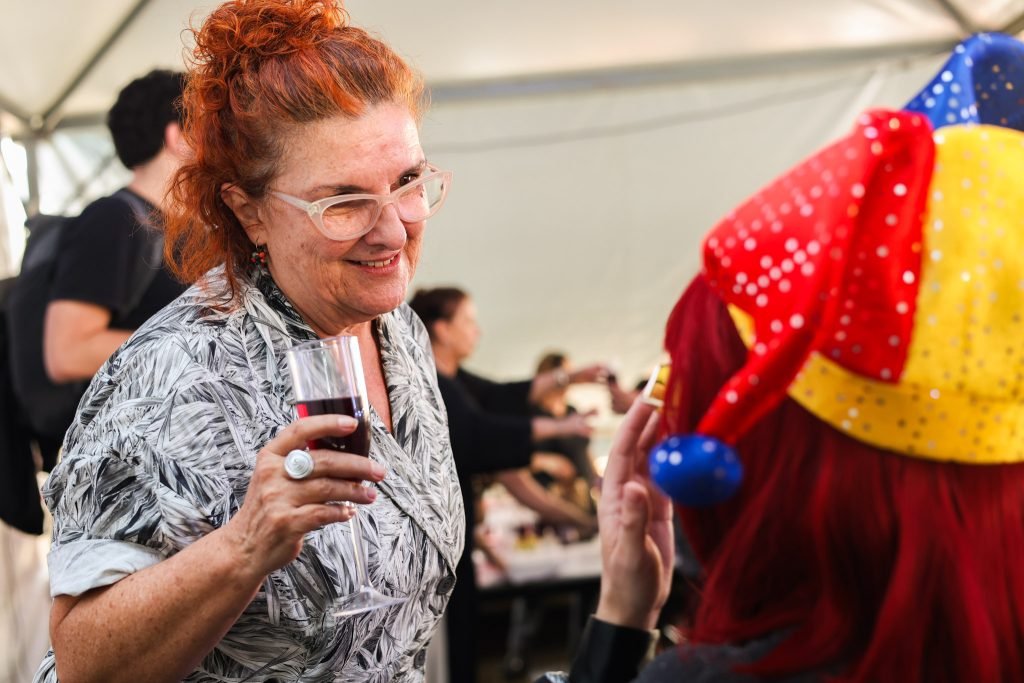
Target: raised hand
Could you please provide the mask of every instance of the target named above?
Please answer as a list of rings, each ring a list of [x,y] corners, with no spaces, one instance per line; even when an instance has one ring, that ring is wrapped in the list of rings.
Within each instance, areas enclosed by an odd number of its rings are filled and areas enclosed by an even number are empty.
[[[603,566],[600,599],[596,617],[609,623],[641,629],[653,629],[669,593],[674,553],[671,502],[651,482],[647,472],[647,454],[657,438],[658,418],[651,406],[637,401],[627,414],[616,435],[605,470],[598,512]]]

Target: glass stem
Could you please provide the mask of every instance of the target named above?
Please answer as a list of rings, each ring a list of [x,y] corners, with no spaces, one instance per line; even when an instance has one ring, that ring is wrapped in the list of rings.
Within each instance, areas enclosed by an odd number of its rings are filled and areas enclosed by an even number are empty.
[[[363,542],[361,531],[361,524],[357,506],[352,503],[353,516],[350,520],[350,528],[352,539],[357,584],[360,591],[373,588],[369,581],[362,550]]]

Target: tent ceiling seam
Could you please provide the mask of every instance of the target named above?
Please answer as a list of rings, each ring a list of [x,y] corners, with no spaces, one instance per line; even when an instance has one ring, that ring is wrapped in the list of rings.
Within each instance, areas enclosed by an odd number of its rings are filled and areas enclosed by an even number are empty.
[[[1000,32],[1008,35],[1015,36],[1024,30],[1024,12],[1022,12],[1013,19],[1006,23],[999,31]]]
[[[132,8],[85,63],[77,73],[40,117],[35,116],[31,117],[34,128],[43,128],[52,129],[54,125],[54,118],[60,108],[117,42],[125,31],[141,13],[144,8],[150,4],[151,0],[138,0]]]
[[[973,34],[979,31],[979,27],[963,12],[954,4],[953,0],[935,0],[937,5],[958,25],[965,36]]]
[[[828,48],[813,50],[751,55],[740,57],[646,65],[620,68],[544,74],[465,82],[442,82],[430,84],[431,99],[434,104],[474,100],[489,100],[516,97],[561,94],[591,90],[650,86],[750,77],[768,74],[810,72],[836,67],[865,65],[875,62],[919,58],[948,52],[957,42],[956,37],[925,42],[884,45],[867,48]],[[52,130],[70,129],[101,125],[104,119],[102,112],[71,115],[56,123]],[[24,139],[24,135],[15,135],[15,139]]]
[[[587,90],[629,87],[639,87],[762,76],[768,74],[811,72],[835,67],[865,65],[874,62],[916,58],[941,54],[950,50],[958,43],[958,37],[917,43],[904,43],[862,48],[827,48],[812,50],[750,55],[741,57],[657,64],[623,68],[558,73],[466,82],[430,84],[431,99],[433,103],[566,93]]]

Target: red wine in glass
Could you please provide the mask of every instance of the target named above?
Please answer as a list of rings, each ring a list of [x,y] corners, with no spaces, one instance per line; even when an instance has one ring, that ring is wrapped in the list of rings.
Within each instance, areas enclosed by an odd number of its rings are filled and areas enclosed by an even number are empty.
[[[347,436],[324,437],[308,443],[308,448],[313,449],[328,449],[368,457],[369,453],[369,431],[366,412],[365,401],[359,396],[348,396],[323,399],[315,399],[296,402],[296,410],[300,417],[330,414],[345,415],[355,418],[358,423],[356,429]]]

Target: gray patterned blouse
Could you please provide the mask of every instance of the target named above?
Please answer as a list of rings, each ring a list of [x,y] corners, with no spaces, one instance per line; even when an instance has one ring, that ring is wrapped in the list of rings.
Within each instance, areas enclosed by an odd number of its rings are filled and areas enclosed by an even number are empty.
[[[65,441],[64,457],[45,485],[44,496],[54,516],[53,545],[48,559],[52,595],[76,595],[112,583],[163,560],[228,521],[242,505],[258,450],[295,417],[284,352],[294,343],[315,337],[265,272],[253,274],[239,306],[208,292],[224,291],[222,273],[213,271],[205,289],[193,287],[147,322],[105,365],[93,381]],[[225,637],[186,680],[192,682],[291,681],[304,683],[422,681],[426,646],[447,603],[464,540],[464,513],[426,329],[407,305],[375,320],[392,413],[392,433],[373,412],[371,458],[389,468],[376,502],[360,511],[371,580],[384,594],[409,596],[406,603],[341,620],[331,616],[331,601],[354,590],[352,550],[347,523],[333,524],[307,535],[299,558],[268,576],[260,591]],[[48,653],[35,678],[36,683],[57,682],[53,652]]]

